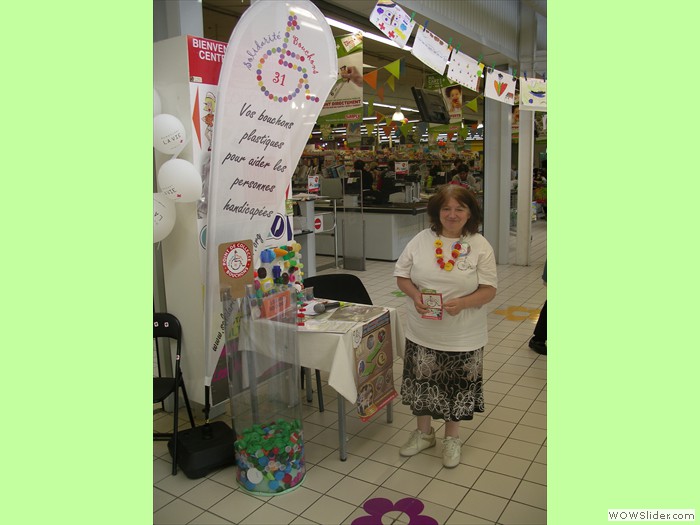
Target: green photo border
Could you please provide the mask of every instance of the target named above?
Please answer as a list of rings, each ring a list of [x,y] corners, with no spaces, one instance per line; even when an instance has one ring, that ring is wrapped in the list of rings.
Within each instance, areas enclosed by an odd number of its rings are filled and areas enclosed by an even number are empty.
[[[695,245],[700,172],[696,158],[698,110],[695,98],[695,51],[690,43],[697,32],[698,4],[683,2],[650,6],[633,1],[607,2],[598,0],[581,3],[548,2],[548,28],[548,268],[548,520],[549,524],[586,525],[608,522],[608,509],[700,509],[697,407],[700,363],[695,301],[700,293]]]

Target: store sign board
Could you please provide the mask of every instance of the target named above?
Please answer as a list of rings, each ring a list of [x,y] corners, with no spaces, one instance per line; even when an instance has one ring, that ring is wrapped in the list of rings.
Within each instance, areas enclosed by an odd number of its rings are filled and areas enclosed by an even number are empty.
[[[285,210],[292,174],[328,94],[336,80],[337,59],[333,35],[323,15],[312,2],[305,0],[286,2],[258,0],[244,13],[232,33],[223,61],[219,83],[207,203],[208,209],[206,288],[205,309],[207,364],[205,383],[209,386],[223,347],[222,307],[219,296],[217,246],[238,239],[252,239],[256,268],[263,248],[278,246],[292,240],[292,227]]]
[[[326,100],[319,117],[319,123],[328,124],[356,123],[361,124],[363,115],[363,42],[361,34],[348,34],[335,37],[338,60],[337,78]]]
[[[203,184],[203,197],[197,204],[197,230],[202,241],[206,238],[207,218],[206,191],[210,169],[212,139],[219,77],[223,60],[228,44],[224,42],[188,35],[187,36],[188,76],[189,82],[191,117],[191,132],[187,135],[192,137],[192,162],[202,176]],[[204,286],[206,271],[206,242],[200,242],[200,269],[202,282]]]
[[[447,87],[455,83],[449,79],[442,75],[435,73],[426,73],[424,79],[423,88],[429,90],[439,90]]]

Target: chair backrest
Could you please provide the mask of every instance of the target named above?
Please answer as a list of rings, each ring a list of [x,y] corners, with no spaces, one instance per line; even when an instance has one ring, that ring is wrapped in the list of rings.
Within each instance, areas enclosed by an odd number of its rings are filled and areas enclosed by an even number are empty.
[[[176,340],[175,365],[175,369],[176,377],[179,377],[180,371],[181,346],[182,334],[182,330],[180,322],[174,315],[167,313],[154,313],[153,324],[153,336],[156,347],[156,352],[159,353],[158,338],[168,338]],[[160,367],[160,359],[158,355],[158,373],[161,374]]]
[[[353,274],[337,274],[328,274],[309,277],[304,277],[304,287],[314,287],[314,297],[372,305],[372,301],[360,278]]]

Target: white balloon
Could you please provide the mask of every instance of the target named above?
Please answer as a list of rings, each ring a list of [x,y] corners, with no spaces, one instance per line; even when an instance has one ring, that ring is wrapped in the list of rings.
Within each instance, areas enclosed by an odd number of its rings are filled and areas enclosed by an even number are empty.
[[[160,97],[158,93],[154,87],[153,92],[153,114],[154,118],[155,116],[160,114],[162,110],[162,106]]]
[[[174,202],[161,193],[153,193],[153,243],[159,242],[166,238],[171,232],[174,226],[176,214]]]
[[[167,161],[163,163],[158,172],[158,182],[161,192],[171,199],[177,202],[193,202],[200,199],[202,192],[202,180],[199,173],[193,164],[183,159],[176,158]]]
[[[154,148],[164,154],[177,155],[184,149],[186,142],[186,135],[184,126],[178,118],[169,114],[160,114],[154,117],[153,131],[154,135]]]

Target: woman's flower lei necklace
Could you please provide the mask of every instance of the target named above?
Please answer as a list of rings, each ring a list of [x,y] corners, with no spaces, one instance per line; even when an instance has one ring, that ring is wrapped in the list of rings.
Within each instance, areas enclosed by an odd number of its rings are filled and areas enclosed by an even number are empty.
[[[451,252],[451,259],[446,262],[444,260],[444,256],[442,247],[443,243],[439,237],[434,241],[435,249],[436,261],[439,267],[443,270],[447,271],[451,271],[455,264],[457,258],[459,257],[462,245],[461,244],[462,238],[455,244]]]

